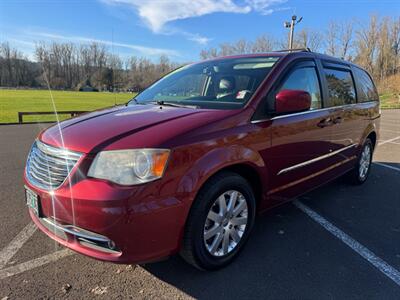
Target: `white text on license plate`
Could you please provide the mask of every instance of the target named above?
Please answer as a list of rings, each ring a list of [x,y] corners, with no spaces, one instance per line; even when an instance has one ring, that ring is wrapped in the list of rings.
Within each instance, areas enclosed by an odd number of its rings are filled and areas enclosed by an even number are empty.
[[[39,214],[38,203],[38,198],[37,194],[32,191],[31,190],[26,188],[25,190],[26,196],[26,203],[34,212],[37,216]]]

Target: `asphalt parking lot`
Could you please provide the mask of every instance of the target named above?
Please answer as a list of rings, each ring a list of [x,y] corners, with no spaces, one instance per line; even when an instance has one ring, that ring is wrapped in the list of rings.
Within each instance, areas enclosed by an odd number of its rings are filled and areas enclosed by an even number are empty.
[[[238,298],[297,299],[400,299],[400,110],[386,110],[382,112],[381,133],[372,171],[367,183],[362,186],[350,186],[340,179],[302,197],[295,202],[270,211],[257,219],[255,229],[245,249],[237,260],[225,269],[214,272],[200,272],[188,266],[178,256],[162,262],[140,266],[115,265],[101,262],[73,253],[58,245],[36,229],[30,221],[25,205],[22,175],[27,153],[34,138],[44,125],[24,125],[0,126],[0,299],[69,298],[73,299],[92,298],[122,299],[131,298],[182,298],[221,299]]]

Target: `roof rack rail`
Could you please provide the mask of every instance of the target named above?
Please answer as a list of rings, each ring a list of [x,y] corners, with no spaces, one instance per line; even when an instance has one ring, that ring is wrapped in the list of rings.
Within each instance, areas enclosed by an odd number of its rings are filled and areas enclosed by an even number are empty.
[[[312,52],[310,48],[298,48],[294,49],[286,49],[274,51],[275,52]]]

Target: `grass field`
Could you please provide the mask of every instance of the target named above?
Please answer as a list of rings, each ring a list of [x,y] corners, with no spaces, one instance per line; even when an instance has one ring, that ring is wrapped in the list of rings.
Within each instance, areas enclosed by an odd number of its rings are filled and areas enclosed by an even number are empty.
[[[23,111],[53,111],[53,105],[50,92],[46,90],[8,90],[0,89],[0,123],[18,122],[18,112]],[[132,93],[119,93],[97,92],[85,92],[63,91],[52,91],[55,106],[58,111],[89,111],[105,107],[112,106],[116,103],[119,104],[125,103],[134,96]],[[24,122],[49,121],[55,120],[55,115],[43,116],[37,115],[35,116],[24,116]],[[60,119],[70,118],[66,115],[60,115]]]
[[[387,109],[394,108],[400,109],[400,95],[397,95],[393,93],[388,93],[386,94],[380,95],[381,104],[381,108],[383,109]]]
[[[53,111],[53,105],[50,92],[46,90],[8,90],[0,89],[0,124],[5,123],[18,122],[18,112],[23,111]],[[128,93],[89,92],[57,91],[52,91],[55,106],[58,111],[89,111],[105,107],[112,106],[116,103],[119,104],[125,103],[135,95]],[[383,109],[390,108],[400,108],[400,97],[393,94],[385,94],[380,96],[381,100],[381,105]],[[56,120],[54,115],[44,116],[37,115],[35,116],[24,116],[24,122],[52,121]],[[59,115],[60,119],[64,119],[69,118],[69,115]]]

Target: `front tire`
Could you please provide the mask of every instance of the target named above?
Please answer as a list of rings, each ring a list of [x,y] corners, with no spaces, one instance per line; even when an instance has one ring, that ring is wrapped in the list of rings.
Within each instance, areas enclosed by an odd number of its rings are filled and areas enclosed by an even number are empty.
[[[232,262],[237,256],[249,237],[250,232],[254,224],[255,212],[255,198],[252,189],[247,180],[235,173],[229,172],[221,172],[210,179],[201,189],[195,200],[189,215],[185,230],[183,245],[181,252],[181,256],[189,263],[199,269],[204,270],[213,270],[218,269]]]
[[[357,163],[355,167],[349,174],[349,178],[351,183],[358,185],[363,184],[367,179],[371,169],[372,157],[374,148],[372,142],[369,138],[367,138],[364,144],[358,157]]]

